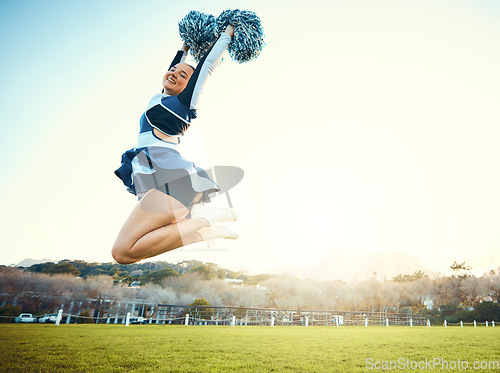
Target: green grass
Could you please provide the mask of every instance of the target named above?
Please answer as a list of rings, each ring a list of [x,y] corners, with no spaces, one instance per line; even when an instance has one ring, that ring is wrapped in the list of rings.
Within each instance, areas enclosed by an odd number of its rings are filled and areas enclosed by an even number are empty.
[[[403,370],[367,369],[366,360],[372,358],[373,362],[403,359],[413,361],[422,361],[440,358],[448,361],[467,360],[472,368],[472,361],[500,361],[500,328],[418,327],[413,328],[403,327],[341,327],[245,327],[132,325],[128,327],[121,325],[32,325],[0,324],[0,371],[5,372],[220,372],[335,372],[399,371]],[[405,371],[426,371],[409,369]]]

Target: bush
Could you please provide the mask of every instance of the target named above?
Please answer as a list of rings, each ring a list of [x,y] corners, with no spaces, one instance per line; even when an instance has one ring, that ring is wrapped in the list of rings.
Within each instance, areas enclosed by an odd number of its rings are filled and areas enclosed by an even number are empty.
[[[474,311],[469,311],[465,310],[461,309],[463,310],[458,310],[454,315],[454,317],[457,321],[454,322],[461,322],[459,321],[467,322],[471,322],[474,320],[475,314],[474,316]]]
[[[476,321],[480,322],[491,321],[500,322],[500,306],[498,303],[488,302],[483,302],[478,304],[477,304],[474,311],[474,315],[476,319]]]
[[[80,324],[81,323],[92,323],[94,322],[92,318],[90,318],[90,310],[87,310],[80,312],[79,316],[76,318],[76,322]]]
[[[152,283],[157,285],[161,285],[163,280],[164,280],[170,277],[178,277],[179,273],[175,270],[171,268],[166,268],[153,272],[151,272],[145,276],[140,280],[141,285],[144,285],[148,283]]]
[[[209,319],[214,315],[214,310],[208,307],[210,307],[210,303],[206,300],[204,298],[200,298],[193,301],[193,303],[189,305],[194,307],[192,307],[188,308],[188,312],[192,317],[204,319],[208,320]]]
[[[78,276],[80,275],[80,271],[70,263],[61,263],[57,264],[54,264],[47,268],[42,269],[41,273],[47,273],[52,275],[57,274],[70,274],[74,276]]]
[[[459,309],[457,305],[451,304],[446,304],[440,307],[440,313],[442,318],[445,318],[449,316],[453,316]]]
[[[0,308],[0,316],[4,316],[5,317],[0,317],[0,323],[4,323],[13,322],[15,317],[19,316],[19,315],[22,311],[20,306],[17,306],[7,305],[5,306]]]
[[[211,266],[204,264],[200,265],[192,268],[188,270],[188,273],[195,273],[199,274],[202,279],[205,280],[209,280],[217,278],[217,273]]]

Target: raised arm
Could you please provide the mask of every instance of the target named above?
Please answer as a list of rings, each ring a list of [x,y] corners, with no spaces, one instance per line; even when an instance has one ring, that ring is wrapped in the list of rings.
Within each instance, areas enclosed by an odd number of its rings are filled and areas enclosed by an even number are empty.
[[[182,48],[178,50],[174,58],[169,67],[169,69],[176,65],[176,64],[185,62],[185,61],[187,57],[187,53],[190,47],[184,42],[183,43]]]
[[[234,30],[233,26],[229,25],[217,41],[208,51],[198,64],[185,89],[178,96],[179,101],[185,106],[196,111],[198,101],[203,89],[204,84],[219,62],[225,50],[231,41],[234,34]]]

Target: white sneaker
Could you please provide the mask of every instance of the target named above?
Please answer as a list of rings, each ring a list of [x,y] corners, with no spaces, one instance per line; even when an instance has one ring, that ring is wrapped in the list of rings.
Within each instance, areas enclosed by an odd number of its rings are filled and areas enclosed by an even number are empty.
[[[197,231],[202,236],[203,240],[209,243],[216,239],[236,239],[239,237],[236,233],[225,227],[221,226],[217,226],[213,227],[205,227]]]
[[[195,204],[191,209],[191,218],[194,219],[198,218],[202,218],[206,219],[209,223],[212,228],[218,223],[225,222],[237,221],[237,217],[236,213],[231,209],[210,207],[205,205]]]

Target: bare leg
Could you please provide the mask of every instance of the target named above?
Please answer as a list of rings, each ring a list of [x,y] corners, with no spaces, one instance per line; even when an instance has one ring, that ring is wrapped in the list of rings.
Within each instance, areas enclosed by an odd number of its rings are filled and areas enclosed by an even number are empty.
[[[203,241],[202,236],[196,232],[188,234],[184,234],[180,233],[187,227],[183,223],[197,222],[196,231],[206,226],[203,219],[188,219],[178,223],[159,228],[155,231],[151,232],[140,239],[142,245],[147,245],[148,240],[154,242],[155,247],[159,250],[140,259],[149,258],[178,248],[190,244]],[[192,227],[188,227],[188,231],[192,231]],[[174,228],[174,232],[167,231]],[[201,227],[199,224],[201,220]]]
[[[182,246],[188,244],[201,241],[201,237],[196,231],[210,224],[204,219],[184,219],[189,212],[187,208],[175,199],[153,188],[145,195],[134,209],[120,231],[112,249],[112,255],[119,264],[130,264],[145,258],[151,257]]]

